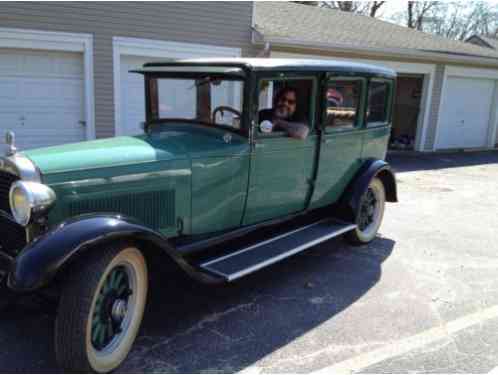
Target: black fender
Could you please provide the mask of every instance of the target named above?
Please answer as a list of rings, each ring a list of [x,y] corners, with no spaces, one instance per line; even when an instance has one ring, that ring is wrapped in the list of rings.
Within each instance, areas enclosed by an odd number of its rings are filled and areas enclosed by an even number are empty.
[[[395,175],[389,164],[386,161],[378,159],[367,159],[363,164],[346,189],[340,201],[340,207],[348,212],[348,220],[353,220],[357,217],[360,206],[361,199],[365,192],[366,192],[371,180],[376,177],[380,179],[384,185],[386,193],[386,201],[391,202],[398,202],[396,180]]]
[[[100,244],[109,241],[124,239],[129,239],[142,241],[150,247],[165,253],[191,276],[203,282],[217,282],[217,280],[211,280],[208,275],[202,274],[195,270],[176,253],[174,248],[162,234],[149,228],[132,218],[114,214],[90,214],[71,219],[61,224],[35,240],[23,249],[14,261],[8,279],[9,288],[18,292],[24,292],[35,291],[48,285],[62,269],[73,261]]]

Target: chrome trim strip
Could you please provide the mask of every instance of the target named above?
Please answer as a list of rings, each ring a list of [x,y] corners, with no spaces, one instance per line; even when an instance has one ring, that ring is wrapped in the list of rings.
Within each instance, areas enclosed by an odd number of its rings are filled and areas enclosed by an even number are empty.
[[[140,181],[146,178],[150,178],[155,177],[159,178],[164,177],[191,176],[191,169],[177,169],[175,170],[170,170],[154,172],[150,172],[135,174],[123,175],[111,177],[101,178],[97,178],[78,180],[71,181],[52,184],[51,186],[74,187],[78,187],[100,185],[111,183],[120,183]]]
[[[302,251],[315,245],[337,236],[341,234],[345,233],[356,228],[358,226],[355,224],[350,224],[345,227],[297,247],[286,252],[250,267],[230,275],[223,274],[223,273],[218,271],[209,269],[209,271],[213,272],[221,276],[226,277],[228,282],[231,282],[236,280],[251,273],[266,267],[279,261]],[[208,262],[210,264],[214,263],[222,259],[221,258],[214,261]],[[320,223],[321,222],[314,223],[310,226]],[[256,245],[257,246],[263,245],[263,243]],[[237,254],[229,254],[231,256]],[[225,259],[230,256],[226,256]],[[255,246],[250,247],[254,248]],[[204,266],[205,264],[201,265]]]

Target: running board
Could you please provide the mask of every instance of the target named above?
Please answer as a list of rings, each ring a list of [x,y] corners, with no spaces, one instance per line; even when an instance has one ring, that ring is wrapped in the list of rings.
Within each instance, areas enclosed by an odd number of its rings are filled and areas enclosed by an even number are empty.
[[[200,269],[222,277],[228,282],[236,280],[242,277],[264,268],[318,244],[357,228],[355,224],[347,223],[334,219],[325,219],[289,232],[218,258],[212,259],[201,264]]]

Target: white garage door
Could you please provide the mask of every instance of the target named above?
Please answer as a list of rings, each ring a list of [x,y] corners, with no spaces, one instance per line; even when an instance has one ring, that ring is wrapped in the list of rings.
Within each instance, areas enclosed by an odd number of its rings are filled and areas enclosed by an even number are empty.
[[[486,147],[487,145],[492,102],[495,81],[488,79],[484,79],[453,77],[448,77],[446,84],[445,96],[442,98],[437,145],[437,149],[454,148],[469,148]]]
[[[9,130],[16,132],[16,143],[19,150],[42,147],[80,141],[85,139],[86,131],[84,124],[84,102],[83,63],[82,54],[77,53],[0,49],[0,130],[2,134]]]

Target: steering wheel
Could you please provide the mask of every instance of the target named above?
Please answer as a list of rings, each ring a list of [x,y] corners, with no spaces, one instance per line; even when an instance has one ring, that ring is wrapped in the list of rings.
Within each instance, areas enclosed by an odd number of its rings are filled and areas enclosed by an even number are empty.
[[[216,118],[217,112],[220,112],[222,117],[224,116],[224,111],[227,111],[232,113],[236,115],[240,118],[241,116],[241,112],[231,107],[225,106],[219,106],[215,108],[212,114],[212,122],[215,123],[216,123]]]

